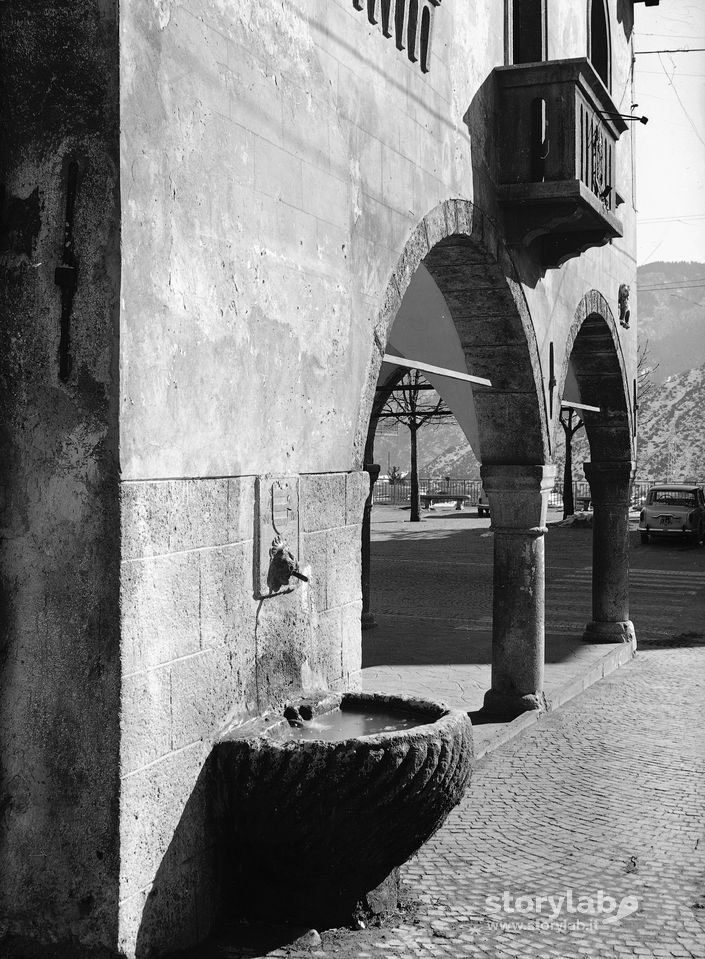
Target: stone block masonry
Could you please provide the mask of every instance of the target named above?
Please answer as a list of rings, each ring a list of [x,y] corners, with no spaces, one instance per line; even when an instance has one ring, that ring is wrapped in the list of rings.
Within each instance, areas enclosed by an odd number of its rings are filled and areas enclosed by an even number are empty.
[[[305,474],[289,487],[298,490],[299,564],[310,580],[271,596],[261,594],[255,568],[259,555],[256,532],[259,522],[255,477],[126,482],[121,485],[123,559],[121,567],[121,633],[122,637],[120,946],[129,956],[157,942],[162,949],[200,940],[219,907],[207,802],[208,760],[212,743],[227,719],[257,714],[309,692],[354,686],[360,666],[360,521],[368,483],[366,473]]]

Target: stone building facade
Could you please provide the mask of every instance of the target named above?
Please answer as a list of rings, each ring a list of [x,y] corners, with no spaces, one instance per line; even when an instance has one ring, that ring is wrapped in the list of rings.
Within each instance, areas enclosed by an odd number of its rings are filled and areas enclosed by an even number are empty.
[[[267,0],[235,4],[219,0],[6,0],[1,4],[2,240],[2,630],[0,640],[0,913],[6,935],[134,957],[180,948],[205,936],[220,905],[208,824],[206,762],[223,723],[274,708],[303,693],[354,684],[360,666],[361,530],[373,453],[375,399],[396,375],[388,351],[490,379],[491,388],[437,380],[480,458],[496,531],[493,678],[485,708],[503,715],[543,706],[543,531],[561,399],[599,407],[586,415],[595,516],[594,618],[587,631],[595,640],[632,639],[627,592],[626,514],[635,443],[636,302],[628,326],[619,323],[619,290],[635,284],[634,160],[630,113],[633,0],[472,0]],[[280,534],[310,582],[272,592],[267,581],[269,549]],[[418,302],[436,304],[420,317]]]

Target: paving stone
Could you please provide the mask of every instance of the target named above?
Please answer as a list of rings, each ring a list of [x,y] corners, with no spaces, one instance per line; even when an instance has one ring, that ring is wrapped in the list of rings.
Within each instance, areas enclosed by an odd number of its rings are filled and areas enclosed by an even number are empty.
[[[563,959],[611,955],[649,958],[705,956],[705,914],[692,906],[705,895],[705,823],[705,714],[705,648],[690,647],[644,650],[633,663],[589,689],[550,717],[479,762],[470,791],[440,831],[403,869],[403,894],[417,902],[416,922],[396,924],[390,937],[384,929],[322,935],[324,954],[349,959],[378,950],[390,959],[403,959],[407,956],[494,957],[559,957]],[[536,910],[537,896],[564,897],[559,914],[547,930],[535,921],[551,916]],[[505,902],[510,908],[526,910],[493,912],[487,906]],[[616,923],[603,920],[616,915],[619,903],[626,912]],[[582,904],[595,914],[574,910]]]

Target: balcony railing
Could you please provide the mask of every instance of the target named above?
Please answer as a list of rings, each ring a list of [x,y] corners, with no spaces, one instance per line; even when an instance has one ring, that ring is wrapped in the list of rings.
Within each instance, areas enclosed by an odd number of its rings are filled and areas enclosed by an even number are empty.
[[[529,246],[546,267],[555,266],[586,249],[622,235],[622,226],[615,213],[620,200],[616,186],[616,143],[626,125],[590,62],[584,58],[502,67],[494,71],[498,87],[498,135],[497,168],[499,197],[505,216],[505,225],[509,242]]]

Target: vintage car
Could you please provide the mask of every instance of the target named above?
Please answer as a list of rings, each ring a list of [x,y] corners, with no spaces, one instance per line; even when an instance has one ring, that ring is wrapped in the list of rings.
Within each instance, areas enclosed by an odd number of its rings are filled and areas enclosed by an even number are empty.
[[[701,543],[705,536],[705,498],[702,487],[688,484],[665,484],[654,486],[649,490],[643,507],[640,513],[639,529],[642,543],[647,544],[651,536],[684,536],[691,539],[695,544]]]

